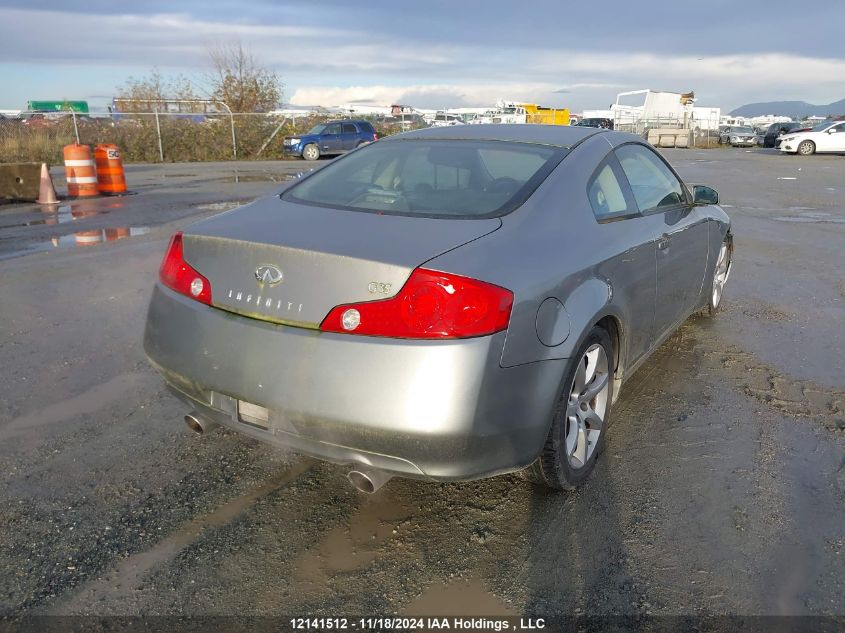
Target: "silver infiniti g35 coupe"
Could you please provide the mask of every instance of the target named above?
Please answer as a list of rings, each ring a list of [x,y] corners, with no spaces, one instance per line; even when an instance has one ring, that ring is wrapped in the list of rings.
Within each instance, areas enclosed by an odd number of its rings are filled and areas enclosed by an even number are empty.
[[[730,271],[733,246],[729,220],[710,187],[687,187],[660,154],[638,136],[593,128],[531,125],[489,125],[424,129],[387,138],[352,152],[289,186],[281,194],[195,224],[172,238],[152,295],[145,335],[145,352],[169,385],[191,408],[185,422],[200,433],[220,424],[259,439],[350,467],[349,479],[357,488],[372,493],[392,476],[462,481],[524,469],[533,479],[552,488],[569,489],[583,482],[596,463],[621,385],[661,342],[697,310],[718,311]]]

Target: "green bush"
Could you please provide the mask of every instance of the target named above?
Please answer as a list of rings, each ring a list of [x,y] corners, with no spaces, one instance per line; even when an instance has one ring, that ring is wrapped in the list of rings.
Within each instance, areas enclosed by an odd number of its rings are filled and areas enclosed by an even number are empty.
[[[124,163],[143,162],[161,162],[158,128],[161,135],[161,147],[165,162],[222,161],[233,159],[232,120],[226,115],[210,117],[199,123],[188,118],[160,115],[157,127],[154,114],[122,115],[117,121],[110,118],[78,118],[77,123],[80,143],[91,146],[106,143],[118,145]],[[0,124],[0,162],[45,162],[55,165],[63,164],[63,146],[77,142],[71,116],[59,120],[45,123],[41,127],[26,125],[18,121],[5,121]],[[273,117],[262,114],[234,115],[234,125],[238,159],[284,159],[283,140],[286,135],[303,134],[317,124],[337,117],[315,116],[291,118]],[[380,138],[401,131],[398,124],[385,124],[373,117],[365,117],[372,121]],[[407,130],[417,126],[406,125]]]

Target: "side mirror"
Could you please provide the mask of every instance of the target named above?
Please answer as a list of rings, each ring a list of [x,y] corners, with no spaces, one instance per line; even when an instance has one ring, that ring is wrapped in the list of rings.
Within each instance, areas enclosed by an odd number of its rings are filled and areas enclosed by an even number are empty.
[[[837,133],[837,129],[835,128],[831,128],[827,130],[827,132],[828,134]]]
[[[716,205],[719,201],[719,194],[713,189],[703,185],[693,185],[693,197],[695,205]]]

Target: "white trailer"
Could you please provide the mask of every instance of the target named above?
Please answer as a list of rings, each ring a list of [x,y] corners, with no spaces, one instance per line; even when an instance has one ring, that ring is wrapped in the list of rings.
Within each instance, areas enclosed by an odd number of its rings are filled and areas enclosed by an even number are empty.
[[[692,113],[692,123],[691,127],[700,131],[718,131],[721,117],[721,109],[717,107],[710,107],[694,106]]]
[[[639,133],[649,127],[667,128],[672,127],[684,127],[685,115],[690,116],[693,104],[683,105],[681,93],[661,92],[645,89],[618,93],[615,103],[610,107],[614,114],[614,123],[615,129],[629,130]]]

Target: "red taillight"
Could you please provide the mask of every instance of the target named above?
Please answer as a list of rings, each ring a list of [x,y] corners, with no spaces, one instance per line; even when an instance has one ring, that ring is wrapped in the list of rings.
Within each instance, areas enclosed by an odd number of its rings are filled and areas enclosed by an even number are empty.
[[[379,138],[377,133],[374,133],[374,138],[373,140],[375,141],[379,139],[377,138]]]
[[[424,269],[416,269],[396,296],[385,300],[337,306],[329,313],[320,326],[323,331],[372,336],[420,339],[463,338],[489,335],[507,328],[513,301],[513,293],[506,289],[466,277]]]
[[[182,232],[177,232],[172,238],[159,270],[160,279],[163,284],[177,292],[209,305],[211,304],[211,286],[209,281],[185,261],[183,255]]]

